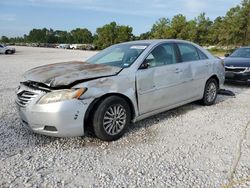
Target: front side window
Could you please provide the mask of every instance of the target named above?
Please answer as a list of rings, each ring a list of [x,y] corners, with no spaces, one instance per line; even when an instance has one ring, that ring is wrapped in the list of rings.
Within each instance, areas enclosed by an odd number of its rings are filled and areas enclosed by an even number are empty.
[[[101,64],[106,65],[115,66],[119,67],[124,68],[128,67],[135,62],[135,61],[146,48],[147,48],[148,44],[122,44],[118,45],[115,45],[108,48],[102,51],[86,61],[87,63],[94,64]]]
[[[146,59],[146,60],[149,64],[150,67],[153,67],[166,65],[175,64],[176,62],[175,50],[173,44],[163,44],[158,46],[157,46],[149,55]]]
[[[179,49],[182,60],[182,62],[196,61],[201,59],[200,58],[196,48],[193,45],[181,43],[179,43],[177,44]]]

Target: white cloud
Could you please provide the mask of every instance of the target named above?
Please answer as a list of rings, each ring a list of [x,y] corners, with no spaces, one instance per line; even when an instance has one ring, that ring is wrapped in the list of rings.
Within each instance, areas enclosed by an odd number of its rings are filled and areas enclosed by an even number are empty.
[[[16,19],[16,15],[14,14],[0,14],[0,21],[4,21],[8,22],[11,21],[15,21]]]
[[[166,13],[172,11],[176,3],[171,3],[164,0],[118,0],[120,1],[112,0],[10,0],[12,1],[6,0],[1,0],[0,4],[2,3],[4,4],[24,6],[24,5],[48,7],[67,8],[73,8],[97,11],[102,12],[122,14],[130,15],[153,16],[159,16],[166,15]],[[180,1],[182,0],[175,0]]]
[[[87,10],[92,10],[98,12],[115,13],[113,14],[131,15],[149,17],[153,16],[156,17],[169,17],[173,16],[177,14],[181,14],[185,15],[189,18],[193,18],[202,12],[205,12],[209,14],[213,17],[224,14],[227,9],[240,2],[240,0],[227,0],[227,5],[225,5],[225,0],[176,0],[172,1],[162,0],[1,0],[0,4],[4,4],[24,6],[35,6],[57,8],[63,8]]]
[[[204,2],[206,1],[198,0],[188,0],[183,1],[184,6],[187,10],[188,11],[193,13],[197,13],[198,11],[198,13],[203,12],[207,5],[207,2],[209,1]]]

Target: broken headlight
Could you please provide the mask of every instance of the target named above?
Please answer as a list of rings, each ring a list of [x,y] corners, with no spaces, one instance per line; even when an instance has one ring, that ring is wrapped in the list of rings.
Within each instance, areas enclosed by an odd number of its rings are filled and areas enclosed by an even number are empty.
[[[59,102],[67,100],[75,99],[79,99],[81,95],[85,93],[87,90],[87,88],[81,88],[79,89],[68,89],[53,91],[46,94],[38,100],[37,104],[45,104]]]

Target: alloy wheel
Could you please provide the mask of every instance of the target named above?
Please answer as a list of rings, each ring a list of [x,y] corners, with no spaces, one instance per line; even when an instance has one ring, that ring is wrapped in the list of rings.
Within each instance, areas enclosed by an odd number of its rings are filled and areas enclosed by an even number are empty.
[[[103,126],[106,133],[110,135],[116,135],[120,133],[123,129],[126,124],[126,120],[127,116],[126,115],[126,111],[124,107],[122,105],[118,104],[117,105],[113,105],[109,107],[106,111],[104,115],[103,122]]]

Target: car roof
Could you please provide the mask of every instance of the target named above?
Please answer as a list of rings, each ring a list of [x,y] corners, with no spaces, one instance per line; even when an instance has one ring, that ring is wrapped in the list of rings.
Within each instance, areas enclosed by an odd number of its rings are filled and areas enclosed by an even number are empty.
[[[151,45],[152,44],[156,44],[164,42],[178,42],[193,43],[188,41],[183,40],[173,39],[152,39],[150,40],[143,40],[131,41],[123,43],[120,44],[147,44]]]

